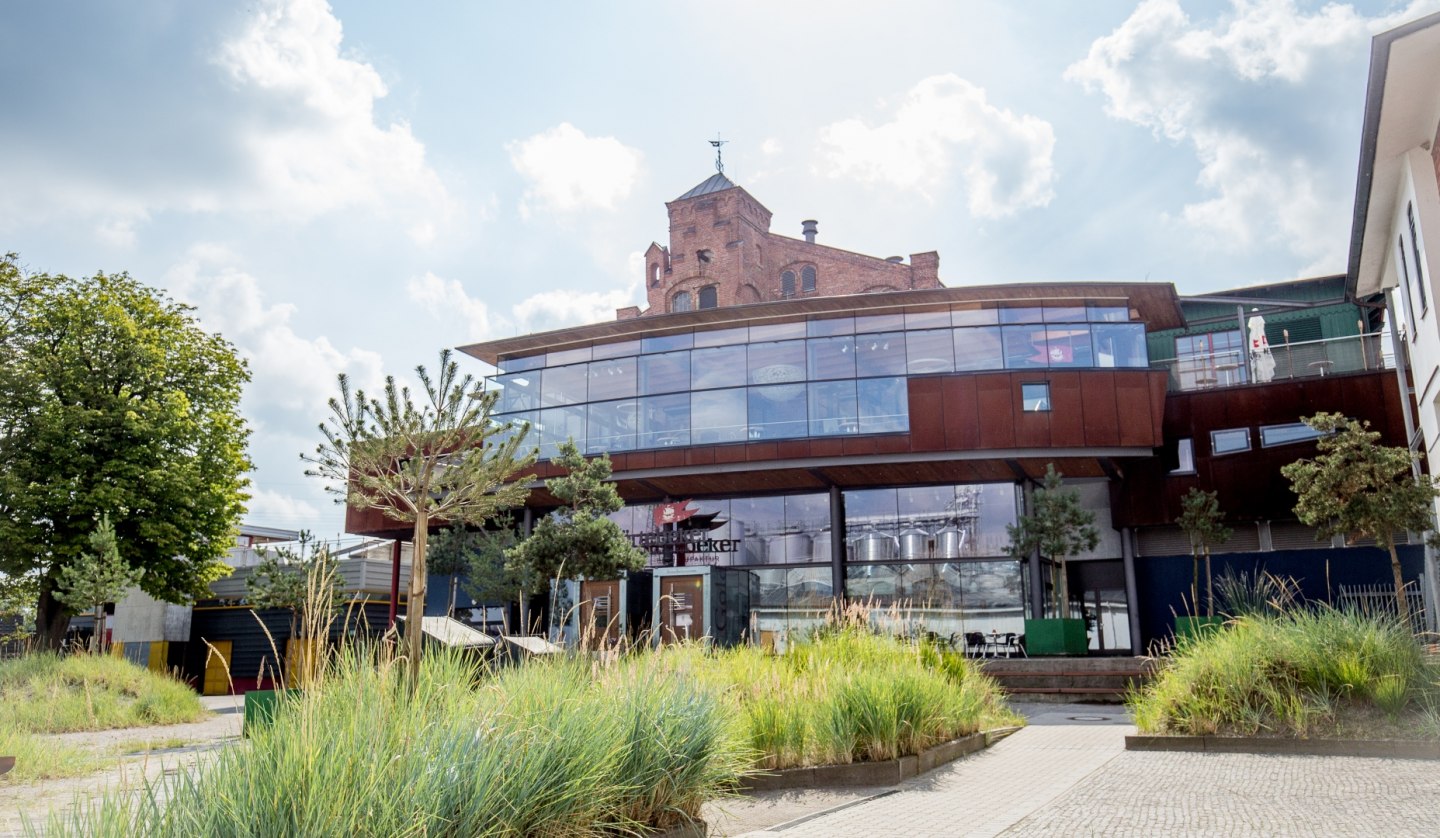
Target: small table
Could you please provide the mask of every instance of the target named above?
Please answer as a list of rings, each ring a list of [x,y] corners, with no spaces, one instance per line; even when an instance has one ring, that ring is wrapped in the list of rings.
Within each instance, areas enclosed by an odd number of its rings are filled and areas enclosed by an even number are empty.
[[[1227,363],[1214,366],[1217,373],[1223,373],[1224,377],[1224,382],[1226,386],[1230,386],[1234,384],[1233,373],[1240,368],[1238,363]]]
[[[1327,375],[1329,369],[1333,366],[1333,362],[1329,360],[1319,360],[1308,363],[1308,366],[1313,370],[1318,370],[1320,376],[1323,377]]]

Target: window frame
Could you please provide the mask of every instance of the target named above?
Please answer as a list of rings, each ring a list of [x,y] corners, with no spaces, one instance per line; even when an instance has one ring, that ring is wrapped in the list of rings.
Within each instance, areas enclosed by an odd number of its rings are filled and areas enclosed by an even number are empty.
[[[1036,382],[1021,382],[1021,405],[1022,413],[1048,413],[1053,411],[1053,402],[1049,381],[1040,381]],[[1043,395],[1035,396],[1027,394],[1027,390],[1033,393],[1033,388],[1043,388]],[[1035,407],[1030,406],[1031,401],[1035,402]]]
[[[1328,435],[1314,429],[1302,422],[1259,426],[1259,433],[1261,448],[1271,448],[1314,441]],[[1307,435],[1301,437],[1273,442],[1266,442],[1266,431],[1281,431],[1289,429],[1302,429]]]
[[[1224,456],[1232,454],[1247,452],[1253,450],[1253,441],[1250,427],[1239,427],[1214,430],[1209,431],[1211,446],[1211,456]],[[1245,434],[1245,447],[1221,450],[1218,443],[1218,435],[1235,434],[1240,433]]]

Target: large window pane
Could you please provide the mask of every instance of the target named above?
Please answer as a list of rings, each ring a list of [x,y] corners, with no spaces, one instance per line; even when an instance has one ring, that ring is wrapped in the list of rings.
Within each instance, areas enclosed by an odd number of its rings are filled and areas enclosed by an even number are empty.
[[[971,527],[974,535],[970,540],[964,555],[993,556],[1003,555],[1010,542],[1007,526],[1013,526],[1017,523],[1018,509],[1017,487],[1005,482],[957,487],[957,520]]]
[[[785,496],[785,519],[787,534],[794,536],[787,544],[786,558],[789,563],[830,561],[830,514],[828,492]],[[828,568],[825,572],[828,583]]]
[[[952,307],[951,319],[954,326],[959,327],[996,325],[999,321],[998,316],[998,310],[992,307],[985,307],[980,304],[963,304]]]
[[[948,309],[919,312],[908,312],[904,315],[905,329],[910,332],[921,330],[941,328],[947,328],[951,326],[951,315]]]
[[[692,439],[694,444],[704,444],[741,441],[746,439],[747,417],[747,397],[745,388],[697,392],[691,394]]]
[[[636,339],[614,343],[598,344],[592,347],[592,358],[596,360],[629,356],[638,354],[640,350],[640,341]]]
[[[814,436],[827,436],[856,433],[860,429],[856,382],[851,380],[815,382],[808,385],[810,434]]]
[[[744,544],[744,561],[737,560],[736,564],[784,564],[785,550],[781,547],[777,549],[777,556],[771,560],[769,553],[772,540],[783,537],[785,533],[784,497],[763,497],[731,498],[730,513],[732,517],[731,532],[743,534]]]
[[[806,321],[795,321],[787,323],[776,323],[753,325],[749,327],[749,335],[748,340],[753,343],[764,341],[775,341],[796,338],[803,338],[807,331]]]
[[[898,541],[895,537],[898,532],[897,494],[895,489],[847,490],[844,497],[846,528],[851,558],[857,561],[868,561],[893,559],[898,553]]]
[[[641,340],[641,352],[646,353],[658,353],[691,348],[693,344],[693,336],[690,332],[654,337],[646,337]]]
[[[1093,304],[1088,306],[1087,319],[1093,322],[1105,322],[1124,323],[1130,321],[1128,307],[1123,305]]]
[[[572,406],[542,410],[536,427],[539,431],[540,459],[550,459],[557,455],[559,444],[568,439],[573,439],[581,451],[585,450],[585,426],[586,410],[584,405]]]
[[[852,336],[836,336],[838,337],[814,338],[807,341],[808,359],[808,379],[813,380],[824,380],[855,377],[855,363],[854,340]]]
[[[1024,602],[1019,561],[973,561],[959,563],[962,604],[966,619],[966,631],[992,632],[1024,632]]]
[[[807,428],[806,389],[803,382],[763,387],[749,387],[749,425],[748,438],[753,439],[773,439],[806,436]]]
[[[691,354],[691,388],[697,390],[739,386],[746,383],[748,367],[746,362],[747,348],[744,344],[730,346],[696,349]]]
[[[662,393],[681,392],[689,389],[691,380],[691,356],[688,350],[668,353],[642,356],[639,360],[639,394],[646,395]]]
[[[636,395],[636,360],[633,356],[613,359],[594,361],[589,365],[589,380],[588,401],[598,401],[631,397]]]
[[[1004,354],[1001,347],[1001,333],[999,327],[973,327],[971,328],[958,328],[953,331],[955,358],[955,370],[960,371],[983,370],[996,370],[1004,368]]]
[[[546,368],[542,379],[543,407],[580,403],[587,401],[588,365],[583,363],[569,366]]]
[[[800,340],[750,344],[748,351],[748,383],[761,385],[803,381],[805,377],[805,342]]]
[[[522,429],[527,428],[522,446],[525,451],[539,444],[539,432],[536,426],[538,419],[538,411],[528,411],[509,414],[495,415],[492,419],[498,424],[507,427],[490,438],[489,442],[498,445],[505,442],[520,433]]]
[[[699,331],[695,332],[693,338],[693,344],[695,348],[708,347],[742,345],[748,343],[748,327],[737,327]]]
[[[901,332],[856,335],[856,374],[861,377],[890,375],[904,375],[906,367],[905,334]]]
[[[857,333],[875,333],[900,330],[904,329],[904,315],[900,313],[889,313],[857,316],[855,320]]]
[[[1082,367],[1094,366],[1089,325],[1077,324],[1071,326],[1051,327],[1046,332],[1044,350],[1049,366],[1053,368]]]
[[[953,371],[954,367],[952,329],[947,328],[935,330],[911,332],[906,335],[907,351],[907,371],[911,374],[944,373]]]
[[[533,410],[540,406],[540,401],[542,369],[524,372],[493,376],[490,381],[502,389],[496,410],[500,413]]]
[[[854,334],[854,319],[851,315],[843,317],[827,318],[811,320],[807,323],[807,335],[813,337]]]
[[[639,425],[636,445],[640,448],[655,448],[690,445],[690,417],[691,399],[688,393],[639,398]]]
[[[1039,307],[1015,307],[1002,307],[998,310],[999,322],[1003,324],[1026,323],[1038,323],[1043,322],[1043,309]]]
[[[1144,368],[1148,367],[1148,355],[1143,324],[1097,324],[1092,327],[1096,357],[1096,367],[1115,367]]]
[[[894,433],[908,431],[908,400],[905,378],[880,378],[876,379],[863,379],[857,382],[857,392],[859,407],[861,433]]]
[[[544,353],[534,355],[515,357],[500,358],[499,368],[506,372],[517,372],[541,369],[546,365],[548,356]]]
[[[1048,364],[1045,349],[1045,329],[1029,326],[1005,326],[1002,331],[1005,359],[1005,368],[1010,369],[1024,369],[1045,368]]]
[[[1087,310],[1084,305],[1077,306],[1044,306],[1043,314],[1046,323],[1062,323],[1085,322],[1087,318]]]
[[[636,444],[636,414],[638,407],[634,398],[628,400],[591,403],[588,407],[588,416],[585,452],[592,454],[632,450]]]

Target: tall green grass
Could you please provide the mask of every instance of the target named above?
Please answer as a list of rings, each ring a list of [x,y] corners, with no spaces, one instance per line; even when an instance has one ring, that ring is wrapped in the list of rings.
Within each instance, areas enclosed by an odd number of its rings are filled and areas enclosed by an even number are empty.
[[[956,652],[872,633],[866,628],[852,627],[827,632],[809,642],[793,643],[779,656],[751,646],[710,653],[695,647],[670,652],[670,665],[681,666],[719,691],[730,705],[734,734],[753,751],[756,768],[767,769],[880,760],[918,753],[937,744],[985,729],[1020,724],[1020,718],[1006,707],[997,685]]]
[[[424,661],[413,697],[400,665],[374,659],[365,649],[342,652],[326,677],[300,698],[282,702],[273,726],[257,733],[247,744],[222,751],[211,764],[135,794],[117,793],[46,826],[46,834],[189,836],[193,835],[424,836],[533,835],[596,835],[667,826],[695,818],[702,802],[723,792],[746,763],[725,731],[724,707],[693,680],[636,668],[593,671],[583,658],[534,663],[489,677],[455,654],[429,654]]]
[[[0,755],[16,757],[13,771],[0,776],[0,784],[29,782],[37,780],[81,776],[97,770],[103,761],[94,754],[74,746],[43,740],[39,737],[21,730],[7,720],[0,719]]]
[[[1228,734],[1309,737],[1363,734],[1404,713],[1422,714],[1440,700],[1440,670],[1427,660],[1419,643],[1398,620],[1325,607],[1239,615],[1225,629],[1179,645],[1151,683],[1129,697],[1136,725],[1142,732],[1190,735]]]
[[[0,663],[0,707],[4,708],[5,721],[18,730],[33,733],[51,733],[184,723],[201,719],[207,714],[192,689],[174,678],[152,672],[117,657],[80,654],[62,657],[51,654],[33,654]]]

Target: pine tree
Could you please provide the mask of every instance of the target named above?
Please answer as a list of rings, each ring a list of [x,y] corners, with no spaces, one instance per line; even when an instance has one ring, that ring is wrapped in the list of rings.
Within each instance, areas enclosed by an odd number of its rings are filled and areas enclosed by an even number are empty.
[[[114,528],[107,514],[103,516],[89,538],[90,552],[83,553],[74,561],[60,568],[56,595],[64,604],[77,611],[92,610],[95,616],[94,636],[92,640],[92,652],[102,652],[104,647],[105,617],[104,605],[121,598],[129,588],[136,586],[144,573],[143,568],[133,568],[124,562],[120,555]]]
[[[1224,514],[1219,506],[1217,493],[1213,491],[1208,492],[1192,487],[1182,499],[1182,515],[1175,521],[1188,535],[1192,551],[1192,574],[1191,607],[1198,608],[1198,588],[1200,560],[1203,555],[1205,568],[1206,586],[1206,617],[1213,616],[1214,599],[1211,566],[1211,546],[1226,542],[1232,534],[1232,530],[1223,524]]]
[[[1081,507],[1078,492],[1063,489],[1063,474],[1057,473],[1052,462],[1048,467],[1041,487],[1034,491],[1031,514],[1020,517],[1016,525],[1006,527],[1011,540],[1006,553],[1022,560],[1035,552],[1054,563],[1056,576],[1052,603],[1056,614],[1063,618],[1069,617],[1070,611],[1067,587],[1067,557],[1096,548],[1099,541],[1098,532],[1094,526],[1095,514]]]

